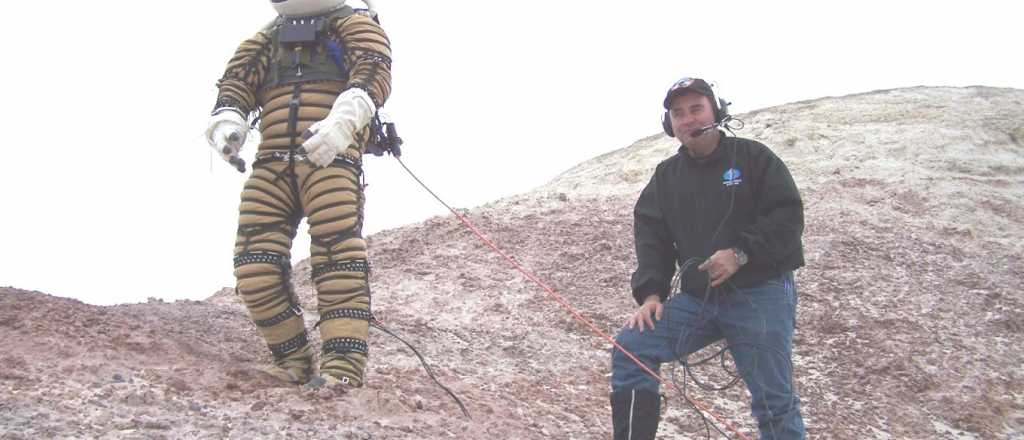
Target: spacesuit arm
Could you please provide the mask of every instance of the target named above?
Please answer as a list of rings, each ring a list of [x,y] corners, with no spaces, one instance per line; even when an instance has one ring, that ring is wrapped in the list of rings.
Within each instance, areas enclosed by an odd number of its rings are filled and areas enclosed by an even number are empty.
[[[350,66],[348,88],[362,88],[371,98],[375,106],[379,108],[384,105],[391,92],[391,51],[388,38],[381,27],[371,19],[361,14],[355,14],[337,22],[337,33],[344,45],[346,56],[346,64]]]
[[[331,23],[335,29],[334,33],[345,47],[346,66],[350,66],[347,88],[336,99],[328,116],[310,127],[311,137],[302,144],[311,161],[320,166],[327,166],[340,151],[357,142],[356,135],[367,126],[379,107],[383,105],[390,93],[391,85],[390,67],[391,63],[389,42],[385,33],[376,22],[363,14],[354,14]]]
[[[217,81],[218,95],[206,133],[207,142],[227,160],[232,156],[236,156],[244,143],[249,130],[246,122],[250,113],[256,109],[256,92],[261,86],[267,72],[270,60],[270,41],[265,33],[260,32],[240,45],[229,62],[222,78]]]
[[[229,61],[222,77],[217,81],[218,95],[215,107],[214,113],[223,108],[233,108],[247,118],[252,111],[257,110],[256,99],[256,93],[261,87],[269,69],[270,61],[270,39],[264,32],[260,32],[240,44],[235,53]]]

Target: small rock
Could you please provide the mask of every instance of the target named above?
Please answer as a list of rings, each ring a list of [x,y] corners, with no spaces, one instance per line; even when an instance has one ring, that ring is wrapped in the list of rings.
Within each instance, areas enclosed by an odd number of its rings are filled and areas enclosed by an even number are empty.
[[[177,377],[170,379],[168,384],[171,388],[179,392],[185,392],[192,391],[192,388],[186,383],[184,379]]]
[[[142,424],[142,428],[146,429],[161,430],[167,430],[171,429],[170,424],[166,422],[157,420],[145,420]]]

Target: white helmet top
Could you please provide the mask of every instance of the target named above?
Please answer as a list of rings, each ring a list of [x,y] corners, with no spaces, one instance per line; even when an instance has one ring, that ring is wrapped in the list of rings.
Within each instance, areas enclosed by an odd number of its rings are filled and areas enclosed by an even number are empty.
[[[271,0],[273,6],[279,15],[287,17],[302,17],[318,15],[326,13],[345,5],[345,0]]]

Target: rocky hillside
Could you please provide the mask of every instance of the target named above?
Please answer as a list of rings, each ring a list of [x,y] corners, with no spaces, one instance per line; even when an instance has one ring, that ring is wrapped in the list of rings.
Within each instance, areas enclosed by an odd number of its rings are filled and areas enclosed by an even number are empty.
[[[307,438],[408,439],[432,438],[607,439],[610,428],[607,404],[608,344],[575,322],[544,292],[515,272],[448,215],[371,236],[375,313],[392,329],[415,344],[432,363],[440,379],[465,401],[474,419],[463,418],[456,405],[429,380],[410,351],[391,337],[372,331],[368,386],[346,393],[275,385],[254,374],[252,368],[270,357],[229,288],[204,301],[159,302],[102,307],[14,288],[0,290],[0,438]],[[1024,437],[1024,347],[1020,344],[1024,324],[1024,90],[973,87],[899,89],[795,103],[739,115],[747,125],[738,135],[762,140],[787,162],[805,199],[807,224],[804,239],[808,265],[798,273],[799,301],[795,369],[811,439],[999,439]],[[470,219],[605,331],[613,334],[633,308],[627,283],[635,262],[632,255],[632,203],[656,164],[676,152],[672,140],[658,134],[575,167],[537,190],[466,211]],[[750,436],[755,432],[742,386],[720,392],[692,393]],[[664,438],[705,439],[705,425],[671,391],[662,431]],[[307,307],[307,322],[316,322],[307,261],[297,264],[294,281]],[[707,377],[721,379],[722,373],[712,368]]]

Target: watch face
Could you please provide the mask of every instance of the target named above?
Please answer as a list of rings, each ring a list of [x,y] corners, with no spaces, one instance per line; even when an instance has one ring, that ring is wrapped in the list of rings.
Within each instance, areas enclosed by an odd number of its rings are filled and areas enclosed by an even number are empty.
[[[734,248],[732,249],[737,259],[739,265],[742,266],[746,264],[748,259],[747,256],[741,249],[738,248]]]

